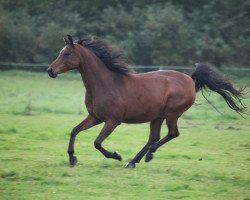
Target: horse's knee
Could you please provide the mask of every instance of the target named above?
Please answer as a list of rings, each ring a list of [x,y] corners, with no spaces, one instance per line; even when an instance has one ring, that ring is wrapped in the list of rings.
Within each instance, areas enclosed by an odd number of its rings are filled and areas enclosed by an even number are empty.
[[[177,127],[174,135],[175,138],[179,136],[180,134],[178,129]]]
[[[71,133],[71,137],[75,137],[79,132],[83,130],[82,126],[80,124],[78,125],[72,129]]]
[[[72,136],[70,137],[75,137],[79,132],[77,128],[78,127],[74,127],[72,130],[70,135]]]
[[[74,154],[74,150],[69,150],[66,152],[70,155],[73,155]]]
[[[177,127],[176,129],[173,133],[169,134],[169,136],[171,139],[176,138],[181,134],[179,132]]]
[[[101,145],[99,142],[95,141],[94,143],[94,147],[97,149],[100,149]]]

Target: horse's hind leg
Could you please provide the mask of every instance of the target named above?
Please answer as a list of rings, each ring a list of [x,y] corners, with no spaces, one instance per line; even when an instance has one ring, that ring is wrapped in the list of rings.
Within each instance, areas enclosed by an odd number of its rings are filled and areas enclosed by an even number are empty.
[[[148,150],[149,146],[153,144],[158,141],[159,141],[160,137],[160,132],[161,126],[163,122],[164,119],[156,119],[150,123],[150,133],[148,141],[146,144],[136,156],[124,167],[129,168],[134,168],[136,166],[135,163],[139,163],[142,158],[146,153]]]
[[[69,156],[70,166],[73,167],[75,166],[77,162],[77,158],[74,155],[74,147],[75,139],[78,133],[91,127],[100,123],[100,121],[99,121],[90,115],[88,117],[75,127],[73,129],[71,133],[70,139],[69,141],[68,152]]]
[[[145,161],[148,162],[153,159],[153,153],[161,146],[174,138],[179,136],[179,132],[178,130],[177,123],[178,117],[172,116],[171,117],[167,117],[166,120],[168,128],[168,132],[167,136],[155,143],[151,146],[150,146],[149,150],[146,155]]]

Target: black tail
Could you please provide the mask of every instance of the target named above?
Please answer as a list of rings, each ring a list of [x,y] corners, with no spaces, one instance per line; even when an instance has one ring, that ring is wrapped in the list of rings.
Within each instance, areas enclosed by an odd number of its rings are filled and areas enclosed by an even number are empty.
[[[197,93],[200,89],[201,90],[203,95],[203,89],[207,89],[208,88],[213,91],[219,93],[224,99],[230,108],[240,114],[244,112],[246,108],[243,104],[242,101],[244,93],[243,92],[244,88],[240,88],[239,90],[235,89],[231,82],[228,80],[222,75],[221,75],[210,68],[206,65],[205,64],[197,63],[195,72],[191,75],[192,78],[195,82],[196,91]]]

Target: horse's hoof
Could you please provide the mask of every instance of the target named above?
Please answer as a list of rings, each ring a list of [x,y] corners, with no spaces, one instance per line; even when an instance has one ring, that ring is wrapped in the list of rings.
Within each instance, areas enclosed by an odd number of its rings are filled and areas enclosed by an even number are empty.
[[[73,156],[71,157],[70,158],[70,167],[74,167],[77,163],[77,157]]]
[[[148,162],[152,160],[153,158],[153,154],[150,152],[149,151],[146,155],[145,160],[145,162]]]
[[[120,154],[116,151],[116,152],[113,153],[113,158],[116,160],[122,161],[122,158]]]
[[[137,164],[133,163],[130,162],[126,164],[125,167],[126,168],[135,168],[137,166],[135,165]]]

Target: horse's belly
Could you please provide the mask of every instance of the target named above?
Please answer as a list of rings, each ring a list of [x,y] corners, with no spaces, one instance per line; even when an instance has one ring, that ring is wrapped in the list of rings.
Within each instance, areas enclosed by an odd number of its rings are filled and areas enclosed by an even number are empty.
[[[164,114],[164,111],[159,108],[151,107],[146,107],[148,108],[141,109],[131,108],[128,110],[127,111],[123,119],[123,122],[126,123],[143,123],[151,121],[157,118],[162,118]]]
[[[153,118],[146,116],[134,116],[136,117],[126,118],[121,122],[125,123],[129,123],[133,124],[140,123],[144,123],[152,121],[158,117]]]

